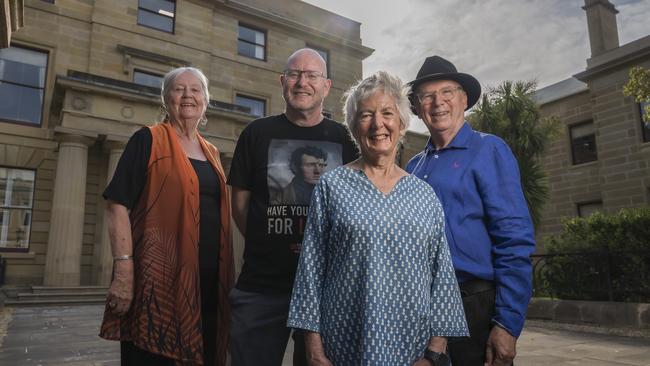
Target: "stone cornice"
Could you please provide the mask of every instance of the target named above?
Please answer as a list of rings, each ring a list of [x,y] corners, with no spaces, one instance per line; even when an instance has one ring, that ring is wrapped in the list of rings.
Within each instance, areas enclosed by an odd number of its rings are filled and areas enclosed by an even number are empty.
[[[225,0],[221,5],[232,10],[245,13],[266,21],[270,21],[288,28],[309,34],[309,35],[325,39],[335,43],[354,52],[363,59],[371,55],[375,50],[365,46],[358,42],[353,41],[349,39],[323,32],[308,25],[303,24],[295,20],[254,7],[239,1]]]
[[[97,94],[113,96],[128,100],[155,105],[160,105],[160,89],[128,82],[75,71],[70,71],[68,76],[58,75],[56,79],[56,87],[58,91],[69,88],[86,92],[92,92]],[[252,119],[248,108],[220,101],[211,100],[208,109],[207,113],[246,123]],[[61,104],[62,93],[55,92],[56,97],[54,99],[57,104]]]
[[[639,39],[587,60],[588,66],[585,71],[572,75],[577,79],[586,83],[594,77],[614,68],[618,68],[642,59],[646,59],[650,58],[650,35]]]

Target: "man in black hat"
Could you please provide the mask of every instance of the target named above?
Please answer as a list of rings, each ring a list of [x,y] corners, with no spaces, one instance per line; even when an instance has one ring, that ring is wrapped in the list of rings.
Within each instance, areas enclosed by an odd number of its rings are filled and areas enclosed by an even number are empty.
[[[471,338],[449,339],[448,348],[453,365],[511,365],[515,355],[516,340],[523,328],[527,307],[532,291],[532,269],[530,257],[535,247],[533,226],[522,190],[517,162],[507,144],[499,137],[474,131],[465,120],[464,113],[478,101],[481,91],[480,83],[471,75],[458,72],[452,63],[438,56],[433,56],[426,59],[411,86],[410,97],[413,110],[428,128],[431,136],[424,150],[408,162],[406,170],[431,184],[442,203],[446,220],[446,235],[459,284]]]

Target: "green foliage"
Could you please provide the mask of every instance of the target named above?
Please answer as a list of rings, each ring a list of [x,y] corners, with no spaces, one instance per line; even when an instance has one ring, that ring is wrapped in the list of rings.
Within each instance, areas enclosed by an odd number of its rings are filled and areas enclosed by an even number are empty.
[[[645,107],[644,121],[650,123],[650,69],[644,69],[643,67],[637,66],[630,69],[628,82],[624,87],[623,91],[624,95],[633,97],[636,102],[641,103],[643,102],[648,103]]]
[[[546,240],[545,247],[548,255],[556,255],[547,258],[543,270],[535,273],[539,287],[547,287],[549,294],[559,298],[585,300],[608,300],[610,296],[616,301],[643,302],[650,302],[650,207],[632,209],[625,209],[616,214],[605,214],[597,212],[586,218],[577,217],[564,220],[562,233]],[[559,255],[572,253],[576,255]]]
[[[537,85],[534,81],[505,81],[497,87],[488,89],[468,119],[474,129],[496,135],[504,139],[509,145],[518,161],[523,191],[535,226],[540,222],[543,205],[548,197],[548,185],[545,174],[538,159],[544,152],[549,141],[553,139],[559,131],[560,123],[558,117],[542,118],[538,107],[531,97]]]

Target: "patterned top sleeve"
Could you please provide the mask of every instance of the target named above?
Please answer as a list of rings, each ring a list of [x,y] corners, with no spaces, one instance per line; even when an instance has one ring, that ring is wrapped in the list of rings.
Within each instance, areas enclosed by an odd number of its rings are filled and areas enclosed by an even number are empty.
[[[430,322],[430,337],[437,336],[458,337],[469,336],[462,302],[454,270],[452,265],[450,253],[445,234],[445,226],[444,213],[439,202],[436,201],[436,205],[437,219],[434,228],[432,248],[430,252],[430,261],[431,271],[434,277],[432,282],[430,300],[431,305]]]
[[[327,244],[329,240],[329,232],[330,224],[327,213],[326,178],[321,178],[320,182],[314,188],[298,266],[294,284],[287,325],[289,327],[303,329],[320,333],[321,297],[325,280],[327,261]]]

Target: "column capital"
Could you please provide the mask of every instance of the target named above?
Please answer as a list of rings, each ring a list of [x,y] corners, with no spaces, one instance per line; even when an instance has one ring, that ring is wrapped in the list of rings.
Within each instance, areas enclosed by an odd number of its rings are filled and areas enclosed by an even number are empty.
[[[81,144],[86,146],[90,146],[95,143],[95,139],[85,136],[73,134],[63,133],[55,133],[55,138],[60,144],[67,143],[72,143]]]
[[[118,150],[124,150],[126,146],[126,142],[120,141],[110,140],[108,140],[103,142],[103,150],[110,153],[111,151]]]

